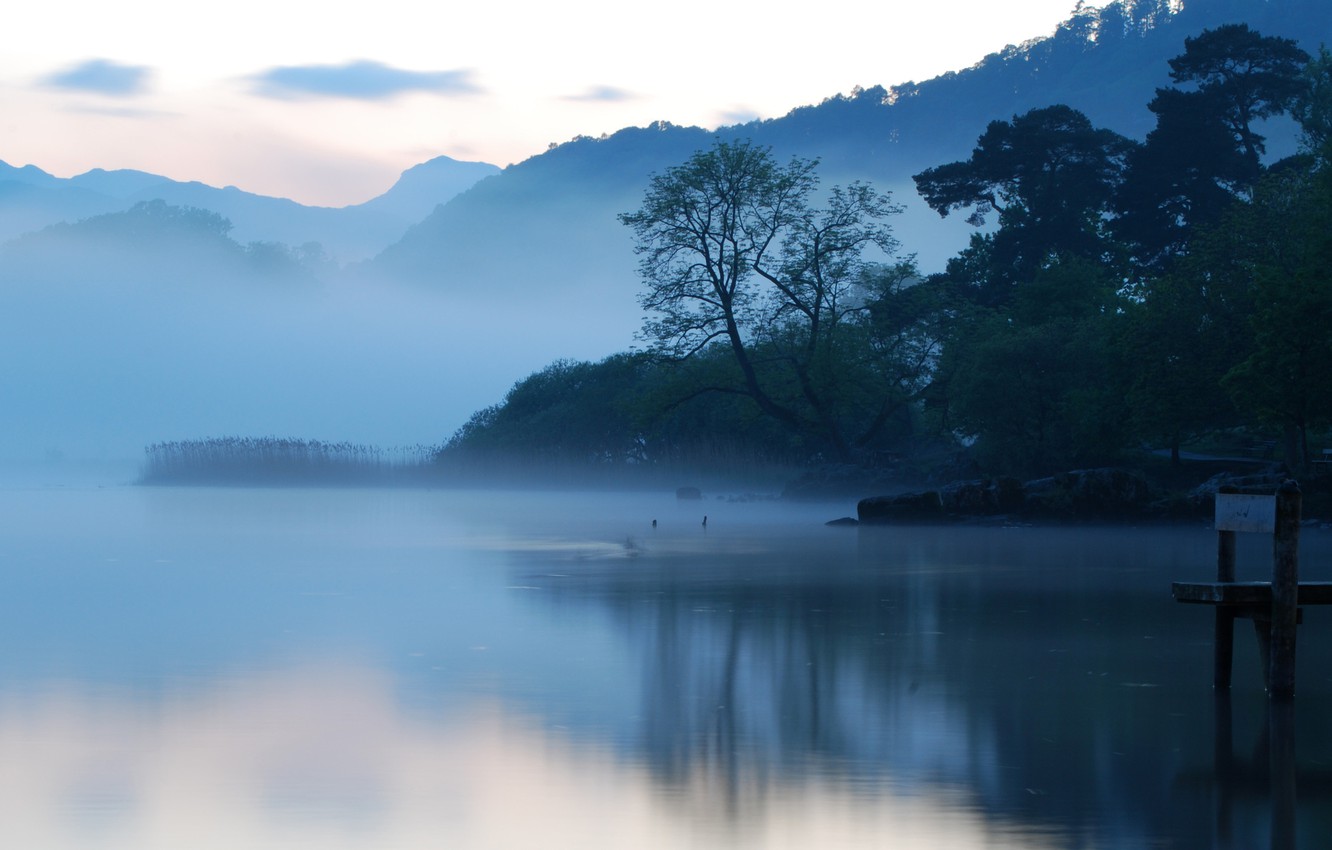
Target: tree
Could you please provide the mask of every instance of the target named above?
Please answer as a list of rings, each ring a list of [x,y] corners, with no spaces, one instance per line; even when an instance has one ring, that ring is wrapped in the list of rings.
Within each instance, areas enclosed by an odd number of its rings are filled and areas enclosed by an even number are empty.
[[[1306,150],[1326,160],[1329,147],[1332,143],[1332,53],[1322,46],[1317,56],[1312,58],[1304,72],[1304,88],[1292,111],[1299,122],[1303,132],[1303,145]]]
[[[448,440],[444,455],[552,466],[567,464],[577,468],[632,466],[646,461],[641,426],[633,406],[634,396],[652,366],[643,355],[619,354],[597,363],[558,360],[513,385],[502,403],[479,411]]]
[[[1076,259],[1052,263],[1015,294],[1014,303],[1000,310],[978,310],[949,342],[939,374],[943,381],[950,426],[956,434],[974,442],[974,453],[987,469],[1015,474],[1040,474],[1113,460],[1125,444],[1127,415],[1115,340],[1118,323],[1116,281],[1098,264]]]
[[[1095,128],[1083,113],[1062,104],[1028,112],[1009,121],[991,121],[969,159],[927,169],[912,178],[926,203],[943,217],[958,209],[971,209],[967,222],[980,227],[992,211],[998,214],[999,231],[972,241],[973,269],[985,278],[974,282],[991,291],[987,303],[1001,303],[1011,297],[1011,286],[1029,279],[1059,254],[1097,260],[1105,254],[1104,217],[1133,143],[1110,130]]]
[[[1310,58],[1292,39],[1263,36],[1241,23],[1223,25],[1185,40],[1185,52],[1169,61],[1172,80],[1178,84],[1193,84],[1201,94],[1213,102],[1218,115],[1230,131],[1244,157],[1256,170],[1260,157],[1265,151],[1264,138],[1254,130],[1254,122],[1286,113],[1301,97],[1305,84],[1302,73]]]
[[[1228,372],[1222,381],[1240,409],[1262,422],[1280,427],[1285,435],[1287,464],[1293,469],[1307,467],[1309,460],[1308,431],[1332,422],[1332,296],[1332,186],[1332,174],[1326,167],[1313,171],[1292,165],[1268,176],[1255,192],[1255,202],[1228,222],[1227,234],[1232,242],[1248,249],[1255,309],[1250,314],[1252,345],[1249,355]]]
[[[1140,298],[1126,304],[1126,329],[1120,340],[1125,361],[1133,366],[1127,393],[1134,430],[1146,440],[1163,440],[1170,450],[1172,464],[1180,465],[1182,444],[1191,436],[1207,431],[1235,418],[1234,406],[1219,382],[1236,361],[1245,342],[1243,318],[1224,270],[1210,269],[1192,257],[1170,273],[1151,279],[1139,293]]]
[[[1132,254],[1144,271],[1159,274],[1186,251],[1190,236],[1198,228],[1217,221],[1232,201],[1246,191],[1253,177],[1253,170],[1236,147],[1233,137],[1218,113],[1213,101],[1197,93],[1161,88],[1148,107],[1157,115],[1157,123],[1142,145],[1128,156],[1126,174],[1116,199],[1117,217],[1112,225],[1118,237],[1130,245]]]
[[[567,477],[675,474],[679,472],[730,477],[760,474],[766,469],[796,464],[808,457],[808,449],[797,436],[739,395],[705,398],[694,391],[736,373],[734,362],[723,348],[715,346],[681,363],[664,361],[642,352],[615,354],[596,363],[559,360],[517,382],[499,404],[478,411],[437,451],[436,461],[460,473],[483,472],[489,481],[496,474]]]
[[[1265,152],[1265,140],[1254,124],[1286,112],[1299,105],[1307,86],[1303,68],[1310,57],[1290,39],[1261,36],[1242,23],[1217,27],[1185,40],[1185,52],[1169,61],[1172,81],[1187,88],[1159,88],[1149,107],[1157,117],[1157,126],[1129,160],[1127,175],[1117,201],[1116,233],[1134,246],[1134,257],[1157,273],[1186,252],[1190,235],[1198,228],[1216,222],[1233,199],[1246,199],[1263,170],[1261,157]]]
[[[818,437],[834,455],[844,459],[875,435],[847,404],[854,396],[843,382],[847,335],[865,319],[872,251],[889,260],[899,247],[884,219],[899,211],[887,195],[861,183],[832,189],[822,209],[811,204],[818,187],[815,161],[797,158],[779,166],[769,149],[744,142],[717,142],[712,148],[695,153],[684,163],[652,177],[639,210],[619,216],[634,231],[645,292],[639,300],[647,313],[642,334],[659,354],[675,359],[690,358],[718,343],[728,348],[741,376],[740,386],[714,387],[710,390],[745,394],[765,413],[799,433]]]

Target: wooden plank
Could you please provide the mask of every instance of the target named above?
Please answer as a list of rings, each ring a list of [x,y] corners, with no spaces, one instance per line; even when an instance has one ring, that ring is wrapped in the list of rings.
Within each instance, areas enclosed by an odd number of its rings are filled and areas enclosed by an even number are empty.
[[[1271,582],[1173,582],[1172,594],[1178,602],[1223,605],[1270,605],[1272,598]],[[1301,582],[1298,586],[1298,605],[1317,605],[1332,604],[1332,582]]]
[[[1215,528],[1219,531],[1228,531],[1274,533],[1276,525],[1276,496],[1270,495],[1231,494],[1218,493],[1215,502]]]

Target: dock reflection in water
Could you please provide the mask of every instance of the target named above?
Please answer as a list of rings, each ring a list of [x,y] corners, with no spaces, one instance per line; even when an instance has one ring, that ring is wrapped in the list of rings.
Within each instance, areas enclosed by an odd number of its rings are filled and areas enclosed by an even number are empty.
[[[1247,749],[1237,748],[1233,698],[1229,693],[1218,692],[1214,701],[1214,750],[1211,769],[1193,767],[1181,772],[1177,782],[1182,793],[1196,796],[1203,793],[1215,802],[1215,846],[1220,849],[1269,847],[1273,850],[1293,850],[1298,847],[1315,846],[1326,839],[1332,805],[1332,765],[1318,758],[1302,758],[1297,745],[1297,700],[1276,700],[1262,706],[1261,715],[1249,704],[1250,715],[1241,720],[1240,742],[1248,736],[1252,743]],[[1261,835],[1261,815],[1265,810],[1268,816],[1266,836]]]

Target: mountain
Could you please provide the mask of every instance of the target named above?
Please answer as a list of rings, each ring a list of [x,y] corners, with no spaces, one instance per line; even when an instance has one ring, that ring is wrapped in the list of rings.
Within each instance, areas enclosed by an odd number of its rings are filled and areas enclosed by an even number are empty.
[[[937,269],[966,242],[971,229],[956,216],[941,220],[916,197],[910,174],[967,156],[988,122],[1059,102],[1081,109],[1097,124],[1141,139],[1154,123],[1146,106],[1187,37],[1227,22],[1244,22],[1263,34],[1294,37],[1310,52],[1332,39],[1332,5],[1323,0],[1127,0],[1100,9],[1081,7],[1050,36],[995,52],[968,69],[922,82],[856,90],[772,119],[710,131],[660,122],[598,138],[580,137],[506,169],[439,158],[410,169],[380,199],[333,210],[128,171],[94,171],[68,179],[0,163],[0,240],[0,297],[0,453],[131,454],[149,442],[226,435],[277,435],[385,444],[441,441],[475,410],[498,401],[513,382],[558,358],[597,359],[632,346],[641,317],[632,239],[616,214],[637,208],[650,175],[677,164],[718,137],[770,145],[779,156],[818,156],[825,185],[863,178],[893,192],[908,210],[893,223],[897,236],[927,272]],[[1293,148],[1289,122],[1263,127],[1273,157]],[[341,272],[303,244],[315,240],[338,261],[362,259]],[[39,225],[80,220],[19,239]]]
[[[445,156],[439,156],[407,169],[387,192],[362,204],[346,208],[394,218],[405,223],[402,229],[423,219],[436,208],[487,177],[501,173],[501,168],[486,163],[457,161]]]
[[[235,187],[217,188],[198,182],[181,182],[139,171],[95,169],[71,178],[57,178],[31,165],[19,169],[0,161],[0,243],[53,224],[126,210],[141,202],[160,200],[171,205],[204,209],[220,214],[233,224],[232,237],[241,242],[279,242],[294,246],[318,242],[329,257],[342,262],[361,260],[376,254],[434,209],[474,183],[501,171],[498,167],[483,163],[458,161],[441,156],[407,170],[387,193],[362,204],[341,208],[307,207],[290,200],[247,193]]]
[[[0,268],[0,281],[11,293],[28,286],[63,287],[87,285],[130,299],[131,294],[161,287],[199,291],[204,289],[303,284],[312,286],[321,267],[309,261],[323,258],[306,256],[271,242],[239,243],[230,236],[231,224],[220,214],[199,208],[172,206],[159,199],[140,202],[127,210],[91,216],[71,224],[63,222],[16,238],[4,246]]]
[[[386,284],[370,289],[346,283],[318,254],[269,242],[241,243],[232,238],[230,223],[216,212],[154,200],[21,236],[0,247],[0,477],[44,458],[116,463],[128,478],[133,460],[150,443],[226,435],[282,435],[392,446],[439,442],[473,410],[488,404],[518,376],[530,370],[529,352],[477,356],[495,341],[493,330],[439,296]],[[66,474],[58,464],[49,473]]]
[[[825,184],[865,179],[891,191],[907,211],[893,224],[905,251],[917,253],[923,270],[934,271],[965,244],[971,230],[956,217],[942,220],[917,197],[910,176],[930,166],[965,158],[989,122],[1061,102],[1085,112],[1094,123],[1141,140],[1155,123],[1147,107],[1157,87],[1169,84],[1167,60],[1183,52],[1185,38],[1224,23],[1242,21],[1264,34],[1293,37],[1312,53],[1332,38],[1332,5],[1323,0],[1123,0],[1101,8],[1081,6],[1052,35],[992,53],[970,68],[922,82],[858,90],[794,110],[782,117],[708,131],[660,123],[599,138],[579,138],[526,161],[452,199],[360,270],[367,275],[414,279],[460,298],[477,296],[544,298],[554,289],[582,308],[590,299],[613,309],[621,321],[636,325],[634,260],[628,236],[615,214],[636,208],[650,174],[679,163],[714,139],[747,139],[771,147],[778,156],[818,157]],[[1269,152],[1277,157],[1294,150],[1293,124],[1268,128]]]
[[[411,281],[481,310],[502,303],[507,311],[544,315],[553,324],[564,323],[565,344],[553,356],[594,357],[630,345],[637,325],[633,248],[628,233],[615,216],[637,204],[647,177],[654,168],[681,161],[708,143],[712,135],[702,130],[663,124],[623,130],[606,140],[582,138],[505,169],[504,173],[480,182],[437,209],[376,258],[354,270],[355,275],[373,281]]]

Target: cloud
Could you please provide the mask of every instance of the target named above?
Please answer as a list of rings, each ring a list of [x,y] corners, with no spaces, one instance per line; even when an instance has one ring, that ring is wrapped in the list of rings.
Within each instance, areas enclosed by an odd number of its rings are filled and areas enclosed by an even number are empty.
[[[310,97],[326,97],[371,100],[389,99],[408,92],[429,92],[448,95],[475,94],[481,90],[471,79],[472,72],[466,69],[430,72],[412,71],[394,68],[375,61],[360,60],[339,65],[316,65],[275,67],[252,77],[255,92],[263,96],[278,99],[296,99]]]
[[[636,99],[637,95],[619,88],[604,85],[591,87],[579,94],[566,96],[564,100],[576,102],[592,102],[615,103]]]
[[[70,113],[131,119],[150,119],[181,118],[181,113],[175,111],[129,107],[80,104],[69,107],[66,111]]]
[[[118,97],[130,97],[145,93],[153,71],[149,67],[120,64],[106,59],[93,59],[47,76],[42,81],[46,86]]]

